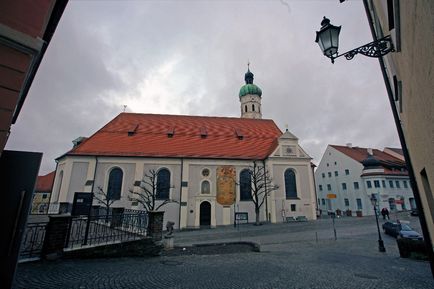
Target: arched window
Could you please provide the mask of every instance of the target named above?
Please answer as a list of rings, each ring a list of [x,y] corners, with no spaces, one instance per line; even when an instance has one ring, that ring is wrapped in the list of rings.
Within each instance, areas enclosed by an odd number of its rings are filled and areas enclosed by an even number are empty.
[[[289,199],[293,198],[297,198],[297,188],[296,183],[295,172],[291,169],[287,169],[285,172],[284,176],[285,180],[285,186],[286,198]]]
[[[247,112],[247,105],[245,105],[245,112]]]
[[[252,111],[255,111],[255,106],[256,105],[252,104]]]
[[[201,187],[201,194],[210,194],[210,185],[209,181],[206,181],[206,180],[202,182]]]
[[[170,171],[167,169],[162,169],[158,171],[157,178],[157,191],[156,195],[157,199],[169,199],[170,185]]]
[[[245,169],[246,170],[241,171],[240,176],[240,200],[250,200],[252,199],[251,186],[251,174],[249,170]]]
[[[116,168],[112,169],[109,175],[108,185],[107,190],[107,199],[114,200],[119,200],[121,196],[122,181],[123,177],[123,173],[121,169],[119,168]]]

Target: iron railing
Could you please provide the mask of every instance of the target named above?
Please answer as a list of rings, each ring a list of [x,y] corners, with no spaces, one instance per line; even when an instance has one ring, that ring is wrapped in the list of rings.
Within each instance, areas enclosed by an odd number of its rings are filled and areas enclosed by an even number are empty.
[[[37,223],[29,223],[27,226],[23,235],[20,252],[20,259],[33,258],[39,258],[41,253],[44,241],[47,224],[47,222],[41,222]]]
[[[87,245],[94,245],[119,242],[140,239],[146,236],[147,222],[147,216],[145,212],[142,211],[128,214],[125,213],[121,214],[98,215],[89,217],[73,217],[71,220],[69,232],[65,247],[72,248],[81,247]]]

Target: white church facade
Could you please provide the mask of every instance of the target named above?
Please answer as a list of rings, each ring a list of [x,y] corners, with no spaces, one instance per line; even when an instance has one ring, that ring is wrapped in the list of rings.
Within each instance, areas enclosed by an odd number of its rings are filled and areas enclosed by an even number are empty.
[[[171,221],[175,223],[175,228],[197,228],[204,226],[233,225],[236,212],[247,212],[249,222],[255,222],[255,212],[250,190],[242,185],[246,180],[246,170],[255,162],[268,170],[273,184],[279,188],[270,193],[260,211],[260,221],[281,222],[288,216],[303,216],[310,220],[316,219],[316,203],[314,177],[310,156],[301,148],[296,137],[287,130],[283,134],[272,120],[262,119],[262,110],[261,103],[262,91],[253,82],[253,75],[249,70],[245,75],[246,84],[240,88],[241,118],[121,113],[90,137],[81,139],[75,143],[74,148],[57,159],[56,173],[50,202],[70,209],[76,192],[96,192],[99,187],[110,194],[116,201],[112,204],[113,208],[143,209],[139,203],[130,201],[130,190],[140,190],[139,185],[145,174],[154,169],[157,173],[157,179],[159,202],[169,199],[175,201],[160,208],[165,211],[164,222]],[[93,205],[101,205],[95,199]]]

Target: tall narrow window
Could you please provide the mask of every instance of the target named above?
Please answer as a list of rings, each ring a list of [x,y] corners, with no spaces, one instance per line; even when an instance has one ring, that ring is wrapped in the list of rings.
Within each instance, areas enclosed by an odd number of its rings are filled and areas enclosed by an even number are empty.
[[[394,29],[395,25],[394,24],[394,8],[393,1],[395,0],[387,0],[388,19],[389,29],[390,30]]]
[[[245,112],[247,112],[247,105],[245,105]]]
[[[256,105],[252,104],[252,111],[255,111],[255,106]]]
[[[246,200],[250,200],[252,199],[251,186],[251,174],[249,170],[245,169],[246,170],[242,170],[240,174],[240,199],[241,201]]]
[[[285,184],[285,188],[286,198],[297,198],[297,188],[296,183],[295,172],[291,169],[287,169],[284,174]]]
[[[119,200],[121,196],[121,192],[122,184],[123,173],[121,169],[119,168],[115,168],[110,171],[107,190],[107,199],[114,200]]]
[[[204,194],[210,194],[210,185],[209,181],[206,181],[206,180],[202,182],[201,187],[201,193]]]
[[[357,210],[362,210],[363,209],[362,204],[362,200],[359,198],[357,198],[356,201],[357,206]]]
[[[353,185],[355,190],[358,190],[359,188],[359,183],[358,182],[354,182]]]
[[[170,174],[169,170],[166,169],[162,169],[158,171],[157,178],[157,191],[156,195],[157,199],[169,199],[170,185]]]

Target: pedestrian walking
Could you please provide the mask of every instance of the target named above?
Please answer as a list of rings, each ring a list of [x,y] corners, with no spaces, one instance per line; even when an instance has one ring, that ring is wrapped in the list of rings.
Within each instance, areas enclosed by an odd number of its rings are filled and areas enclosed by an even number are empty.
[[[383,220],[387,219],[386,218],[386,211],[385,210],[387,209],[383,208],[382,207],[381,214],[383,216]]]
[[[387,208],[383,208],[385,209],[385,214],[388,220],[390,219],[389,216],[389,210]]]

